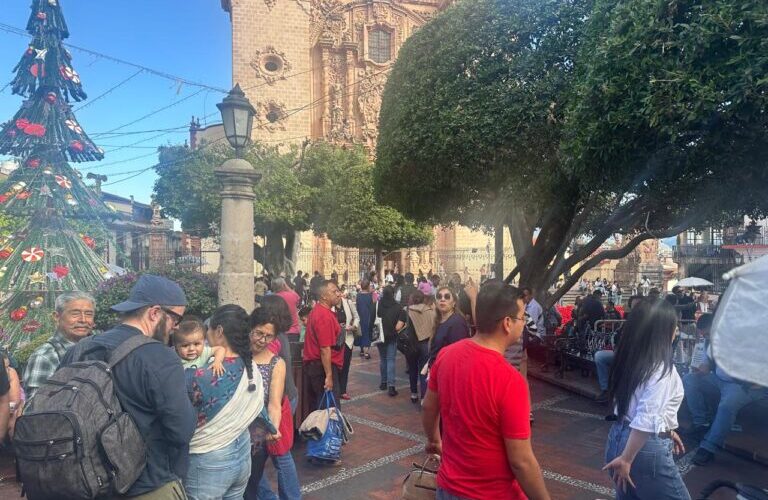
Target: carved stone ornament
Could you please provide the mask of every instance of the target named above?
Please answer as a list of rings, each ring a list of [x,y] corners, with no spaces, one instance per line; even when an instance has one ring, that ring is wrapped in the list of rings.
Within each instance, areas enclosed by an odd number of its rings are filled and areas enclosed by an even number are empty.
[[[257,50],[250,64],[257,77],[265,81],[267,84],[272,85],[277,81],[285,78],[292,68],[283,51],[278,51],[274,46],[267,46],[263,49]]]
[[[271,99],[270,100],[258,102],[255,107],[257,111],[255,118],[257,122],[257,127],[270,132],[285,131],[285,119],[287,114],[285,104]]]
[[[312,0],[310,8],[310,40],[311,44],[316,43],[318,39],[328,31],[327,23],[332,14],[336,13],[341,10],[343,6],[340,0]],[[342,35],[339,32],[339,37]]]
[[[358,105],[363,118],[362,130],[368,147],[370,151],[375,151],[378,137],[378,126],[382,95],[386,81],[386,71],[369,66],[364,70],[359,70],[359,81],[357,97]]]
[[[265,4],[271,12],[272,8],[276,5],[277,0],[264,0]]]

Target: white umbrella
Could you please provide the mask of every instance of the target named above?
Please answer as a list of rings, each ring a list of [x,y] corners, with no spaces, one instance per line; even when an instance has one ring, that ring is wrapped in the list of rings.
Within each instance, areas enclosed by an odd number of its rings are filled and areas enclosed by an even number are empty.
[[[681,280],[676,283],[676,286],[685,287],[702,287],[713,286],[713,283],[704,279],[696,277],[689,277]]]
[[[768,386],[768,364],[765,357],[768,352],[768,255],[735,269],[724,275],[724,279],[731,280],[725,293],[720,300],[712,327],[711,341],[715,360],[728,374],[737,379],[758,384],[762,386]]]

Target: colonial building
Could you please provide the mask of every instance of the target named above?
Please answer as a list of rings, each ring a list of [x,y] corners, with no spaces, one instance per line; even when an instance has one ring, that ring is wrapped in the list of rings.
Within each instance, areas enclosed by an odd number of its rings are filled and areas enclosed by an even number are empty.
[[[232,24],[233,83],[239,83],[257,110],[253,138],[273,145],[297,143],[306,139],[321,140],[340,145],[360,144],[373,154],[376,148],[381,97],[388,74],[404,41],[449,4],[452,0],[221,0],[222,8],[229,14]],[[385,256],[385,267],[402,271],[454,273],[477,278],[488,271],[494,255],[493,237],[462,227],[435,229],[435,243],[430,248],[404,249]],[[365,252],[338,247],[328,240],[307,232],[302,235],[297,268],[309,272],[318,270],[328,276],[333,272],[357,280],[373,258]],[[201,128],[193,121],[190,144],[193,148],[203,141],[215,141],[224,137],[220,126]],[[505,260],[505,269],[511,269],[515,261],[509,250]],[[505,248],[512,248],[508,235]]]

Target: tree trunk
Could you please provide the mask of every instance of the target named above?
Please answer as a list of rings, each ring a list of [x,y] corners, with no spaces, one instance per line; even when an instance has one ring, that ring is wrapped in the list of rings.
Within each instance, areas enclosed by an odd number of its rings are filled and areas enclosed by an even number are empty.
[[[504,276],[504,224],[499,224],[494,228],[495,246],[495,277],[501,280]]]
[[[264,265],[266,270],[276,277],[282,273],[286,273],[286,267],[285,248],[282,231],[276,229],[269,231],[266,235],[266,242],[265,246],[266,252],[266,256]]]
[[[294,276],[296,272],[296,267],[298,259],[300,233],[297,231],[288,231],[285,241],[285,268],[286,276],[289,277]]]

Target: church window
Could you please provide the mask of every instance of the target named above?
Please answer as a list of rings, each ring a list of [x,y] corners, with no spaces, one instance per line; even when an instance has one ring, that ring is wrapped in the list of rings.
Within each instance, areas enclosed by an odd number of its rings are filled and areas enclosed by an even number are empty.
[[[377,28],[369,31],[368,50],[369,59],[377,63],[387,63],[391,58],[391,35],[388,31]]]

